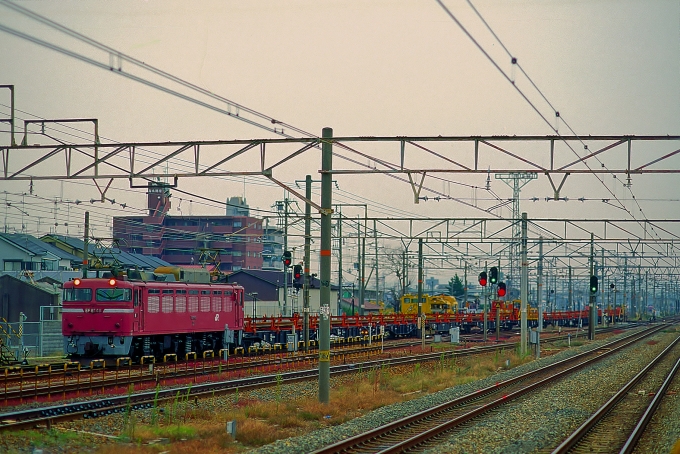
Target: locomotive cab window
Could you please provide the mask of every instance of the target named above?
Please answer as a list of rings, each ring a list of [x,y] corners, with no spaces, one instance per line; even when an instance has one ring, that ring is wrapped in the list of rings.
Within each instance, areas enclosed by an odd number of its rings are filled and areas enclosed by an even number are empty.
[[[92,298],[92,290],[85,288],[69,288],[64,290],[63,301],[84,302],[89,302]]]
[[[97,288],[96,291],[96,301],[130,301],[132,294],[131,289],[111,288]]]

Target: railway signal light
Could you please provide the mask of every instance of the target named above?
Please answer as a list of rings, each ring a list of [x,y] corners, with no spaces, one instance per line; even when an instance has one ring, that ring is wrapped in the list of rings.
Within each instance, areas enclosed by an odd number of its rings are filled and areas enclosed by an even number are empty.
[[[293,284],[295,289],[298,290],[303,287],[302,286],[302,266],[300,265],[294,265],[293,268]]]
[[[483,271],[483,272],[480,273],[478,278],[479,282],[480,285],[484,287],[487,285],[487,273]]]
[[[498,297],[502,297],[506,295],[507,290],[506,289],[506,284],[503,282],[499,282],[497,291]]]
[[[597,293],[598,289],[598,280],[597,276],[591,276],[590,281],[590,289],[591,293]]]
[[[496,284],[498,281],[498,268],[496,267],[491,267],[489,271],[490,283],[492,284]]]
[[[610,285],[610,289],[612,289],[612,291],[615,287],[615,284],[611,283]]]
[[[290,267],[292,263],[292,255],[290,251],[286,251],[283,253],[282,260],[285,267]]]

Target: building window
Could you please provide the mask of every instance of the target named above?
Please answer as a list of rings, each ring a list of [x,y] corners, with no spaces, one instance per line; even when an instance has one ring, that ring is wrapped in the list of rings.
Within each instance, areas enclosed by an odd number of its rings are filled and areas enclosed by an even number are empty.
[[[21,261],[17,261],[5,260],[4,263],[4,271],[20,271],[22,268],[22,263]]]
[[[238,228],[242,227],[242,221],[235,221],[237,220],[233,221],[233,226],[234,228]]]

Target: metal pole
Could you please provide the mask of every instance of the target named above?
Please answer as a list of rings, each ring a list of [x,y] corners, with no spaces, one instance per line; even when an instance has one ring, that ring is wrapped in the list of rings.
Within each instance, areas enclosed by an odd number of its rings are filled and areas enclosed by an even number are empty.
[[[330,295],[331,261],[332,181],[332,174],[328,172],[332,171],[332,145],[330,141],[323,141],[322,146],[321,204],[321,234],[320,257],[320,298],[319,321],[319,402],[329,404],[330,382]],[[324,128],[322,132],[322,139],[332,138],[333,132],[331,128]]]
[[[337,311],[336,315],[342,315],[342,311],[341,307],[343,295],[343,271],[342,267],[343,263],[342,256],[342,216],[341,209],[342,208],[338,207],[339,213],[337,224],[338,230],[338,294]]]
[[[284,239],[284,251],[288,251],[288,200],[284,193]],[[283,272],[284,285],[283,306],[283,316],[287,315],[288,286],[288,268],[284,263]]]
[[[573,302],[572,281],[572,268],[570,264],[568,267],[568,300],[569,310],[573,311],[574,310],[573,306]]]
[[[418,301],[418,316],[421,320],[421,330],[422,346],[424,349],[424,340],[425,324],[422,318],[423,313],[422,311],[423,289],[423,243],[422,238],[419,238],[418,243],[418,291],[417,295]]]
[[[605,312],[605,256],[605,252],[603,247],[601,251],[600,282],[600,290],[602,310],[603,310],[602,323],[605,326],[607,319]]]
[[[358,215],[357,218],[357,272],[358,276],[357,283],[359,287],[359,315],[362,315],[361,308],[362,303],[363,299],[363,278],[364,280],[362,262],[361,237],[361,226]],[[354,306],[353,311],[354,313]]]
[[[310,296],[309,292],[310,284],[310,254],[311,232],[311,205],[306,201],[305,208],[305,228],[304,251],[303,282],[303,322],[304,350],[306,353],[309,349],[309,315],[310,307],[309,300]],[[311,175],[306,175],[306,195],[307,200],[311,200],[312,192],[312,179]]]
[[[359,307],[359,314],[363,316],[364,315],[365,293],[365,289],[366,285],[365,280],[365,256],[366,236],[364,231],[361,241],[361,265],[360,263],[361,271],[360,296]]]
[[[647,313],[648,301],[648,270],[646,270],[645,275],[645,299],[644,308],[645,314]]]
[[[89,256],[88,246],[89,244],[89,213],[87,210],[85,213],[84,236],[83,254],[82,277],[87,278],[89,262],[88,260]]]
[[[589,290],[590,298],[589,317],[589,321],[588,332],[589,340],[595,340],[595,327],[597,323],[596,296],[596,294]],[[594,236],[592,232],[591,234],[590,262],[590,276],[594,276]]]
[[[642,316],[642,309],[641,305],[642,299],[642,289],[641,270],[641,266],[639,263],[638,268],[638,280],[637,278],[638,286],[638,295],[636,303],[637,308],[636,312],[638,317],[638,320],[641,320]]]
[[[467,272],[467,268],[468,266],[467,261],[464,266],[464,298],[463,305],[467,304],[468,300],[468,291]],[[486,341],[486,337],[485,335],[485,339]]]
[[[483,310],[483,339],[485,343],[488,339],[487,337],[488,325],[488,301],[489,295],[490,283],[487,282],[487,286],[483,288],[484,305]],[[485,264],[484,271],[486,272],[488,278],[488,264],[485,260]]]
[[[629,317],[629,305],[627,299],[627,257],[624,257],[624,271],[623,276],[624,280],[623,287],[623,293],[622,308],[624,311],[626,321]]]
[[[543,281],[543,237],[539,237],[539,256],[537,272],[538,276],[537,291],[538,318],[538,322],[537,331],[540,333],[543,329],[543,295],[542,291]]]
[[[521,298],[520,308],[521,336],[520,335],[521,346],[520,350],[523,357],[527,352],[527,309],[528,287],[528,272],[527,249],[527,213],[522,213],[521,226],[521,271],[520,300]]]
[[[376,300],[376,305],[380,306],[379,305],[379,276],[378,253],[378,249],[377,232],[376,221],[374,218],[373,224],[374,230],[375,252],[375,278],[376,286],[375,284],[376,292],[375,296]]]

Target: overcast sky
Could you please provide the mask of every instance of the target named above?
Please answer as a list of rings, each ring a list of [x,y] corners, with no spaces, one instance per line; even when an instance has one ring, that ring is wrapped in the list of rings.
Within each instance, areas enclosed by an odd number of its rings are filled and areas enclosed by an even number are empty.
[[[434,0],[346,1],[293,0],[277,1],[153,1],[21,1],[20,5],[128,55],[242,105],[319,136],[323,127],[333,127],[335,136],[382,135],[549,135],[552,130]],[[560,1],[532,0],[506,2],[476,0],[474,6],[560,115],[580,135],[628,134],[639,135],[680,135],[680,5],[679,1],[577,0]],[[265,131],[0,31],[0,84],[15,84],[18,118],[98,118],[102,141],[171,141],[274,137]],[[334,194],[335,203],[371,203],[369,216],[485,216],[484,212],[450,200],[414,205],[411,188],[388,177],[366,175],[358,177],[338,176],[339,191]],[[570,202],[545,202],[552,192],[545,175],[523,188],[522,199],[537,197],[540,201],[521,200],[530,217],[628,217],[624,211],[596,201],[579,202],[574,199],[612,197],[594,176],[570,176],[561,192]],[[610,190],[640,217],[677,219],[680,212],[677,176],[634,176],[632,190],[644,213],[627,200],[632,194],[611,176],[601,177]],[[554,113],[516,68],[465,0],[447,0],[443,3],[561,133],[569,133],[564,123],[554,123]],[[250,206],[268,210],[274,201],[283,197],[283,190],[261,177],[221,179],[182,179],[180,189],[218,200],[245,193]],[[108,58],[0,4],[0,24],[106,62]],[[487,193],[470,186],[485,187],[486,175],[444,175],[448,182],[426,180],[427,186],[484,208],[496,205]],[[35,183],[32,191],[41,197],[88,200],[100,196],[93,183]],[[9,224],[25,223],[29,232],[37,230],[36,217],[44,217],[41,231],[51,222],[53,203],[24,198],[23,210],[32,215],[30,220],[12,207],[8,209]],[[318,178],[319,153],[312,151],[275,174],[280,179],[292,183],[309,173]],[[107,195],[129,206],[118,214],[136,215],[145,205],[144,193],[129,189],[126,180],[117,180]],[[224,211],[214,204],[189,203],[190,196],[173,195],[173,214],[218,214]],[[677,143],[641,145],[633,160],[639,164],[679,148]],[[435,149],[453,159],[471,162],[471,150],[447,145]],[[397,161],[397,147],[361,146],[362,152]],[[30,191],[28,182],[1,183],[15,206],[22,198],[14,194]],[[625,166],[625,147],[601,158],[616,169]],[[80,222],[83,209],[62,207],[57,221],[63,223],[68,208],[72,224]],[[106,229],[106,216],[114,214],[93,203],[97,228]],[[506,184],[492,179],[492,190],[503,199],[513,194]],[[0,116],[8,116],[8,91],[0,92]],[[565,147],[557,159],[565,163],[576,158]],[[680,157],[664,162],[662,168],[678,169]],[[4,145],[10,141],[7,133],[0,133]],[[493,212],[508,217],[508,209]],[[251,170],[258,170],[254,154]],[[335,166],[348,166],[336,159]]]

